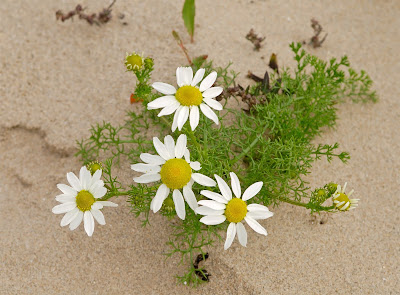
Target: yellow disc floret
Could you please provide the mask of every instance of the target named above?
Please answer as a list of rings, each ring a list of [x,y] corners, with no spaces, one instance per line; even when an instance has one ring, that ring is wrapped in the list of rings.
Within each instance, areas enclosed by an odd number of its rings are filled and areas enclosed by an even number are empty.
[[[190,166],[184,159],[179,159],[175,158],[167,161],[161,168],[160,174],[161,176],[161,180],[168,188],[173,189],[178,189],[182,188],[189,182],[191,178],[192,170]]]
[[[238,223],[244,219],[247,213],[247,203],[242,200],[238,198],[232,198],[234,199],[230,200],[226,206],[225,213],[226,219],[230,222]]]
[[[93,161],[89,163],[86,166],[89,172],[93,175],[97,170],[101,170],[103,169],[102,164],[98,161]]]
[[[134,53],[132,54],[127,56],[125,62],[125,64],[128,70],[139,70],[142,68],[143,64],[143,58],[139,55]]]
[[[340,192],[339,194],[339,192],[335,194],[334,198],[334,202],[336,209],[343,211],[349,210],[350,209],[350,205],[345,205],[349,202],[351,205],[351,202],[349,198],[346,194]],[[338,204],[342,204],[340,205],[338,207]],[[343,202],[345,203],[342,203]],[[345,207],[347,208],[344,208]]]
[[[79,209],[84,212],[90,210],[95,200],[94,196],[88,191],[84,190],[83,190],[79,192],[76,197],[76,202],[78,209]]]
[[[202,94],[198,88],[193,86],[182,86],[176,91],[175,96],[177,100],[182,104],[180,105],[189,106],[193,106],[191,105],[197,106],[201,104],[203,99],[203,98]]]

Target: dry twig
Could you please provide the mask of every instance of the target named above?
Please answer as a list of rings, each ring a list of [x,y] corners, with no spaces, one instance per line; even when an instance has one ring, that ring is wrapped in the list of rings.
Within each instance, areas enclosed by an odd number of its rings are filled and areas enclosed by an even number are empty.
[[[61,20],[63,22],[69,19],[74,17],[72,16],[78,15],[79,19],[83,19],[87,21],[90,25],[97,24],[95,25],[100,25],[108,22],[111,18],[112,6],[115,4],[116,0],[112,0],[114,1],[106,8],[97,14],[96,13],[90,14],[85,14],[84,11],[87,8],[83,8],[79,3],[75,8],[75,9],[70,11],[66,14],[64,14],[61,10],[57,10],[56,13],[56,18],[57,20]]]
[[[254,49],[255,51],[259,51],[261,47],[261,43],[264,39],[265,41],[265,37],[258,37],[255,33],[253,29],[252,28],[246,36],[246,39],[250,41],[254,45]]]

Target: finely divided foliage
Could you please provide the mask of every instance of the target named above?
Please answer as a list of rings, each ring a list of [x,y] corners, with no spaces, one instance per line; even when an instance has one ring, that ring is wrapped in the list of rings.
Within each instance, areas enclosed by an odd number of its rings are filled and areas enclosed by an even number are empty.
[[[284,202],[304,207],[313,212],[342,212],[355,207],[358,199],[352,199],[335,183],[326,184],[312,191],[304,179],[314,162],[324,157],[329,161],[336,157],[344,163],[350,158],[347,152],[338,152],[339,145],[317,144],[312,143],[321,132],[335,125],[337,104],[347,101],[377,101],[377,96],[371,89],[372,81],[365,72],[357,73],[350,66],[346,57],[325,62],[305,52],[299,44],[290,44],[298,66],[293,70],[285,69],[279,73],[270,73],[270,79],[246,88],[235,83],[236,74],[229,67],[219,68],[201,58],[194,58],[191,68],[177,68],[177,90],[173,85],[157,82],[153,84],[154,92],[149,82],[153,66],[152,59],[144,59],[143,66],[130,68],[137,78],[135,97],[144,104],[141,112],[129,112],[125,123],[119,127],[105,122],[91,128],[91,137],[78,142],[79,150],[77,154],[85,164],[97,159],[103,163],[103,179],[107,192],[100,200],[104,201],[116,196],[128,195],[132,213],[143,218],[143,225],[149,224],[149,211],[159,212],[167,218],[182,217],[179,222],[171,223],[170,250],[165,255],[180,254],[181,260],[189,266],[188,272],[179,277],[180,281],[196,285],[204,280],[202,269],[195,269],[193,263],[195,256],[219,240],[225,240],[225,248],[230,248],[236,234],[240,244],[247,245],[247,234],[243,224],[243,220],[256,232],[266,234],[264,227],[267,221],[259,220],[273,216],[266,206],[274,206]],[[134,174],[136,182],[125,188],[111,172],[115,164],[124,167],[133,163],[132,169],[145,174]],[[232,89],[242,89],[251,102],[248,109],[227,108],[227,100],[235,100]],[[215,176],[219,186],[211,186],[205,190],[202,182],[193,177],[199,167],[205,178]],[[158,135],[157,140],[147,136],[145,131],[151,127]],[[185,147],[191,153],[188,159],[184,154],[181,134],[185,134]],[[198,107],[202,104],[206,106],[203,116],[199,116]],[[174,178],[172,171],[183,171],[182,178]],[[231,178],[231,188],[225,183]],[[185,186],[189,186],[186,190],[188,196],[185,200]],[[227,229],[227,236],[219,234]],[[154,108],[163,108],[159,114]],[[172,199],[168,193],[174,191]],[[195,205],[193,196],[200,206]],[[209,107],[219,111],[214,113]],[[158,138],[164,138],[163,144]]]

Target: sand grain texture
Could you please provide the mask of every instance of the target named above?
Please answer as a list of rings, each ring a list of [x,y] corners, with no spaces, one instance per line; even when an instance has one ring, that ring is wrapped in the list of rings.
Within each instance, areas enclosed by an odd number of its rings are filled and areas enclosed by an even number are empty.
[[[334,214],[325,225],[312,224],[307,211],[286,205],[273,209],[275,216],[264,222],[269,234],[266,239],[250,231],[248,248],[241,248],[236,241],[229,251],[222,251],[222,243],[213,248],[206,268],[212,273],[211,282],[195,290],[178,285],[172,275],[183,271],[176,257],[165,261],[163,254],[169,231],[160,215],[151,216],[152,225],[143,229],[129,212],[129,208],[122,197],[116,201],[121,206],[104,210],[107,224],[101,227],[97,225],[92,239],[87,237],[82,227],[72,232],[59,226],[61,217],[51,213],[57,192],[56,183],[66,183],[65,174],[69,171],[79,172],[80,163],[74,156],[75,140],[89,136],[89,126],[103,120],[120,124],[127,109],[141,110],[141,106],[131,106],[128,100],[135,84],[132,75],[124,71],[123,60],[126,52],[137,50],[155,58],[153,80],[174,83],[175,68],[186,63],[170,33],[173,28],[188,42],[180,16],[182,1],[152,0],[140,1],[117,0],[113,14],[124,13],[127,27],[116,17],[102,28],[77,20],[56,23],[54,13],[58,8],[67,11],[78,3],[71,0],[60,1],[40,0],[23,1],[1,0],[0,8],[0,294],[364,294],[400,294],[400,216],[399,209],[400,133],[397,128],[400,117],[400,65],[398,55],[400,47],[400,3],[396,1],[279,1],[243,0],[223,1],[197,0],[195,43],[186,45],[193,56],[207,54],[219,66],[233,60],[233,68],[241,73],[251,70],[260,75],[266,70],[269,54],[277,53],[280,66],[293,65],[288,43],[311,37],[310,19],[315,16],[330,34],[321,49],[306,49],[324,59],[347,54],[355,69],[364,69],[371,75],[381,99],[377,104],[345,104],[340,107],[337,128],[326,132],[316,143],[340,143],[343,150],[350,151],[352,158],[348,165],[320,162],[314,167],[309,179],[313,187],[335,180],[341,183],[347,181],[361,199],[360,207],[350,214]],[[251,28],[266,38],[260,52],[254,52],[250,43],[244,37]],[[91,11],[100,11],[108,2],[88,0],[81,3]],[[127,162],[121,175],[124,180],[130,181],[132,175]],[[244,85],[247,81],[242,74],[239,79]]]

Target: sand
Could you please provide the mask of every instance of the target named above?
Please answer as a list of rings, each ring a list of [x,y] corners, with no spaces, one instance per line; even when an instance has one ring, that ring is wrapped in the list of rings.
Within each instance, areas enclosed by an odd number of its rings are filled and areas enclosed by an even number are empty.
[[[114,16],[125,13],[123,21],[117,18],[100,28],[76,19],[72,22],[56,22],[54,13],[57,9],[70,10],[77,4],[76,0],[33,0],[27,1],[1,0],[0,8],[0,294],[400,294],[400,218],[399,207],[400,133],[397,126],[400,118],[400,65],[398,55],[400,44],[400,1],[263,1],[259,0],[197,1],[195,44],[190,44],[179,15],[183,1],[151,0],[118,0],[113,11]],[[119,207],[105,210],[107,225],[96,227],[93,238],[88,238],[81,227],[73,232],[59,226],[61,217],[51,213],[51,208],[56,205],[57,183],[66,183],[65,172],[78,171],[81,163],[74,157],[75,141],[88,136],[91,125],[104,120],[117,124],[123,122],[126,110],[140,111],[142,107],[129,105],[129,96],[136,82],[131,74],[124,71],[123,60],[126,52],[137,50],[155,58],[153,81],[174,82],[175,68],[187,62],[171,36],[173,28],[181,34],[192,56],[207,54],[219,66],[233,60],[233,68],[242,73],[238,81],[246,85],[245,74],[249,69],[260,75],[266,70],[269,54],[276,52],[280,66],[293,65],[288,43],[311,38],[310,18],[317,18],[329,34],[321,49],[306,48],[323,59],[347,54],[355,69],[365,69],[373,79],[381,100],[376,104],[344,104],[340,106],[337,129],[326,131],[315,143],[340,143],[342,149],[351,153],[350,164],[318,162],[308,179],[312,188],[333,180],[340,183],[349,182],[349,186],[361,200],[359,208],[351,213],[331,215],[327,223],[313,222],[306,210],[288,205],[272,208],[276,216],[263,222],[269,233],[267,238],[250,232],[248,247],[243,249],[237,242],[226,252],[220,242],[211,250],[206,269],[212,274],[211,281],[195,290],[178,284],[172,274],[183,272],[177,256],[165,261],[163,254],[168,248],[165,244],[170,230],[160,215],[151,215],[151,226],[144,228],[129,212],[130,208],[122,197],[117,200]],[[266,38],[260,52],[255,52],[245,36],[251,27]],[[108,5],[108,1],[87,0],[80,3],[94,12]],[[120,177],[129,184],[132,176],[127,162]]]

